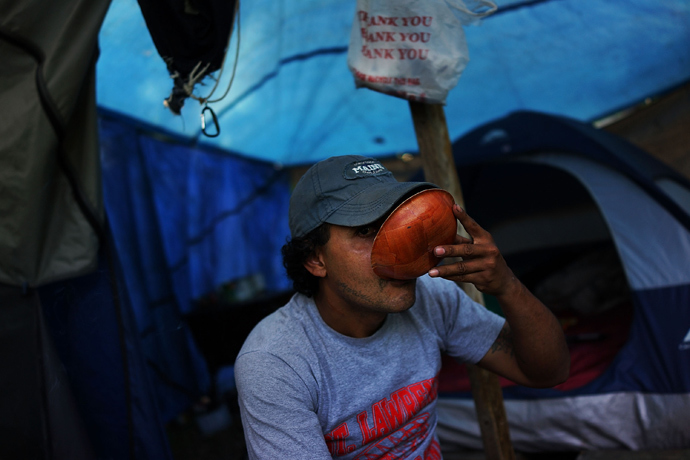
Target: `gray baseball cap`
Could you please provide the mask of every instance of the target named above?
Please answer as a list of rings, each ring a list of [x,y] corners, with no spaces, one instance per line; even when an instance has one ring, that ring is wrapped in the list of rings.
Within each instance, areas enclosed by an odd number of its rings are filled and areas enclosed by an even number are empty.
[[[298,182],[291,195],[289,213],[289,225],[292,238],[302,237],[322,224],[327,223],[351,227],[364,225],[375,221],[384,216],[399,201],[412,193],[438,186],[425,182],[398,182],[391,172],[375,159],[357,155],[347,155],[329,158],[313,165]]]

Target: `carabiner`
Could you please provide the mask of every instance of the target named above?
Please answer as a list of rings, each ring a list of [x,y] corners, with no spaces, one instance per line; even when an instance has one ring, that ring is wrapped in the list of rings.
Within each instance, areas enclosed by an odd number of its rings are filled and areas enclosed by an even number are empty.
[[[220,133],[220,127],[215,113],[210,107],[206,105],[202,110],[200,115],[201,119],[201,127],[202,133],[208,137],[217,137]],[[206,116],[205,114],[206,110],[210,112],[216,131],[215,133],[208,133],[206,130]]]

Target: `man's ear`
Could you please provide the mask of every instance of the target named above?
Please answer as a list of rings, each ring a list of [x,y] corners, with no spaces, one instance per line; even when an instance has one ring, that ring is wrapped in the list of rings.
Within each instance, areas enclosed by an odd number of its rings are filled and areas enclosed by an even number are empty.
[[[321,278],[325,277],[327,272],[325,264],[320,250],[316,250],[313,254],[306,259],[304,263],[304,267],[313,275]]]

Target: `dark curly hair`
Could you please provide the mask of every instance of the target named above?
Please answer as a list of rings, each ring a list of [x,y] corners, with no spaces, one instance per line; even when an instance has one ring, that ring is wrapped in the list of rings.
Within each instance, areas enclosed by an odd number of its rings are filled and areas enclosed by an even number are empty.
[[[330,224],[323,224],[313,230],[303,237],[295,238],[288,240],[281,250],[283,258],[283,264],[287,272],[288,277],[293,281],[293,286],[294,290],[307,296],[311,297],[318,292],[319,282],[319,278],[311,274],[304,266],[305,261],[320,247],[324,246],[328,241],[330,237]]]

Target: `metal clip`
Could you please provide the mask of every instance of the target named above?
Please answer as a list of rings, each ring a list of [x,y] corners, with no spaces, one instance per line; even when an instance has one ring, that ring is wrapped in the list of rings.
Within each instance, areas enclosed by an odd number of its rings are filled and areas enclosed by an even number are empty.
[[[205,106],[202,110],[200,115],[201,119],[201,127],[202,133],[208,137],[217,137],[220,133],[220,127],[215,113],[209,106]],[[210,112],[215,128],[215,133],[210,133],[206,131],[206,111]]]

